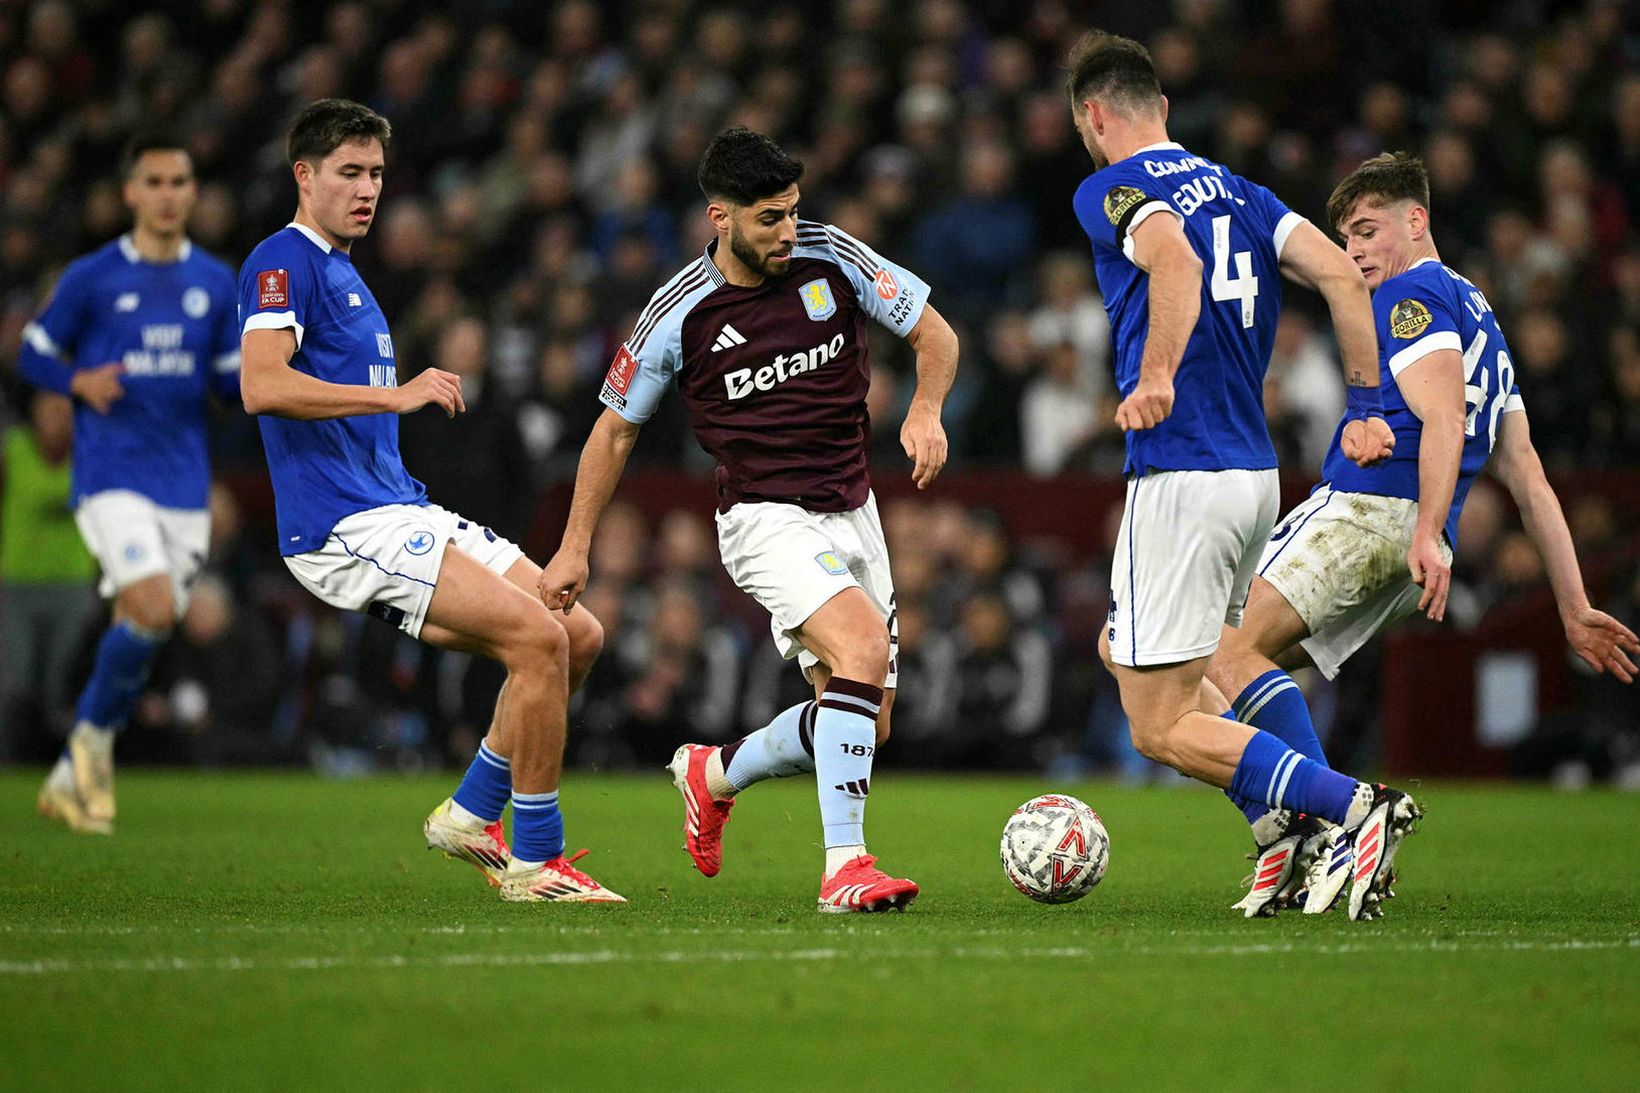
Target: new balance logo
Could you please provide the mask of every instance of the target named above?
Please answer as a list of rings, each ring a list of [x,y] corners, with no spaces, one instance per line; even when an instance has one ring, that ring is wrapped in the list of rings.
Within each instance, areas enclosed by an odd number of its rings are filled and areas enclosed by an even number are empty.
[[[716,352],[746,343],[747,339],[736,330],[732,325],[726,324],[712,346],[712,352]]]
[[[859,797],[866,797],[869,792],[869,784],[867,778],[857,780],[851,780],[845,783],[835,785],[834,789]]]

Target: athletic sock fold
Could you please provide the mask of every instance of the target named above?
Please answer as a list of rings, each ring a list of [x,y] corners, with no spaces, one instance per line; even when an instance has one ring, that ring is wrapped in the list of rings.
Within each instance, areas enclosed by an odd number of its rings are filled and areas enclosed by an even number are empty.
[[[763,780],[790,776],[814,771],[813,725],[817,709],[815,701],[807,701],[781,711],[768,725],[724,747],[720,755],[725,779],[735,793]]]
[[[820,697],[814,717],[813,750],[825,847],[864,845],[863,820],[876,742],[876,723],[883,697],[883,688],[834,676]]]
[[[91,673],[77,704],[77,720],[107,731],[116,731],[124,726],[132,713],[146,683],[151,662],[165,636],[134,625],[126,620],[111,625],[99,641]]]
[[[487,742],[482,742],[453,797],[454,802],[487,824],[500,818],[511,793],[511,774],[510,761],[489,748]]]
[[[1299,812],[1318,815],[1335,823],[1344,824],[1358,785],[1356,781],[1296,752],[1270,733],[1258,729],[1249,741],[1233,774],[1230,792],[1234,797],[1263,804],[1269,808],[1289,808]]]
[[[1307,705],[1300,688],[1287,672],[1277,668],[1264,673],[1252,681],[1232,703],[1231,710],[1222,715],[1268,733],[1299,754],[1315,761],[1323,767],[1328,766]],[[1264,814],[1267,807],[1261,798],[1243,797],[1231,791],[1225,791],[1251,824]]]
[[[514,791],[511,796],[513,812],[512,853],[515,860],[526,862],[543,862],[561,856],[564,848],[563,819],[558,806],[559,796],[557,791],[542,793],[521,793]]]

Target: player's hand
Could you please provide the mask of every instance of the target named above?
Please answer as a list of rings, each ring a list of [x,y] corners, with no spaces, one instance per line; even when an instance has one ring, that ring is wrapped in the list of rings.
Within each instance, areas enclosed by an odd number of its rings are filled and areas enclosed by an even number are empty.
[[[124,373],[124,366],[116,361],[98,366],[78,370],[73,373],[70,383],[70,392],[99,414],[106,415],[125,392],[120,378]]]
[[[1388,459],[1394,450],[1395,438],[1393,431],[1384,419],[1375,417],[1350,421],[1344,428],[1340,443],[1342,453],[1359,467],[1366,468]]]
[[[395,407],[396,412],[402,415],[418,410],[425,406],[435,404],[442,408],[450,418],[466,409],[461,390],[461,378],[453,373],[435,368],[427,368],[407,384],[395,389],[398,394],[398,403]]]
[[[1149,379],[1142,377],[1132,393],[1123,400],[1118,407],[1114,418],[1115,424],[1125,432],[1149,429],[1159,424],[1169,416],[1174,402],[1174,389],[1170,379]]]
[[[1442,621],[1449,596],[1451,575],[1450,566],[1445,559],[1438,537],[1416,533],[1407,555],[1407,561],[1413,582],[1423,589],[1417,609],[1435,622]]]
[[[543,569],[537,585],[538,596],[549,609],[561,610],[567,614],[573,607],[584,590],[590,575],[586,554],[560,549]]]
[[[1640,655],[1640,641],[1630,629],[1606,613],[1585,605],[1565,625],[1567,641],[1574,652],[1597,672],[1608,671],[1624,683],[1633,682],[1637,668],[1629,655]]]
[[[948,456],[948,441],[937,411],[913,401],[900,432],[900,440],[905,453],[914,463],[912,474],[914,482],[919,489],[924,489],[933,482],[944,466]]]

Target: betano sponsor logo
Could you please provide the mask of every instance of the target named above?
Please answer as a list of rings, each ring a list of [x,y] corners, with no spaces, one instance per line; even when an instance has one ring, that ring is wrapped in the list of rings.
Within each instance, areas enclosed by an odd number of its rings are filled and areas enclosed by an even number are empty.
[[[755,368],[742,368],[726,373],[724,377],[728,400],[733,401],[747,397],[755,391],[767,391],[794,376],[817,369],[836,357],[842,350],[845,336],[840,332],[829,341],[804,351],[777,355],[770,364]]]

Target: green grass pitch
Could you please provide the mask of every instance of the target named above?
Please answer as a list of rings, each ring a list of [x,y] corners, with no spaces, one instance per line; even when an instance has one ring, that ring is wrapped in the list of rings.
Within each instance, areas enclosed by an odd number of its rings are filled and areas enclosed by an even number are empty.
[[[471,868],[424,851],[418,826],[453,778],[325,782],[303,775],[130,772],[121,777],[119,835],[81,838],[32,816],[35,772],[0,773],[0,1089],[613,1088],[1266,1088],[1640,1088],[1640,796],[1438,784],[1421,787],[1429,815],[1402,851],[1399,893],[1381,922],[1352,924],[1339,914],[1246,921],[1230,910],[1243,872],[1244,825],[1218,794],[1192,789],[905,775],[885,770],[875,779],[868,828],[885,865],[922,883],[923,896],[908,914],[822,917],[813,911],[820,861],[812,784],[774,782],[746,793],[727,832],[725,873],[702,879],[679,848],[681,805],[666,778],[570,775],[564,791],[571,846],[594,849],[581,865],[632,901],[624,908],[502,904]],[[1109,875],[1087,900],[1058,908],[1032,905],[1007,886],[996,860],[1000,828],[1013,805],[1046,790],[1077,793],[1101,811],[1114,841]]]

